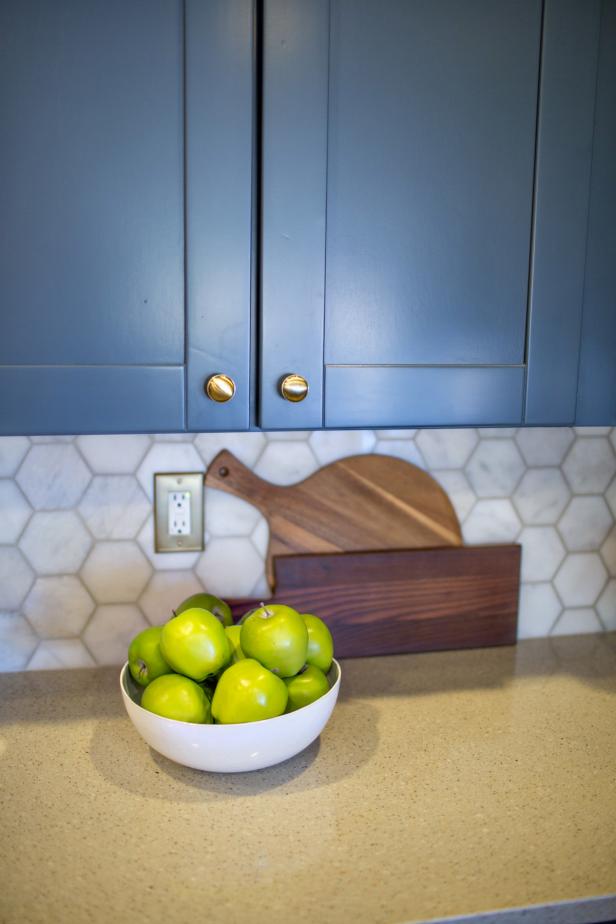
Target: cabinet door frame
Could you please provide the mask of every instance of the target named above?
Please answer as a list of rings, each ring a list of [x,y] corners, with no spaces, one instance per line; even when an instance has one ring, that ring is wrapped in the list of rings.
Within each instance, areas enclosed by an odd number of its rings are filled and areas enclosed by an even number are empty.
[[[251,340],[255,323],[255,225],[256,53],[254,0],[186,0],[186,110],[185,131],[186,247],[186,379],[187,411],[186,428],[190,431],[248,430],[251,422],[251,397],[254,392],[254,363]],[[220,404],[207,397],[203,389],[209,378],[218,372],[232,377],[236,388],[233,399]]]
[[[263,0],[262,156],[261,189],[260,383],[259,424],[263,429],[319,428],[323,426],[325,257],[329,50],[329,0]],[[307,398],[296,404],[284,400],[280,393],[280,380],[289,373],[301,374],[309,383]]]
[[[586,264],[586,250],[593,143],[601,0],[545,0],[542,45],[542,61],[536,145],[534,210],[529,297],[527,346],[527,371],[524,422],[529,425],[569,425],[575,422]]]

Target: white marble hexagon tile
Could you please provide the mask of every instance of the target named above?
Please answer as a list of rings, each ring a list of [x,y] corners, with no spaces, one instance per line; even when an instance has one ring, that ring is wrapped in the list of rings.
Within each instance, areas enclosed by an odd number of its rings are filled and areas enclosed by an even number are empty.
[[[333,460],[355,453],[376,452],[397,456],[429,470],[449,493],[462,523],[466,543],[519,541],[523,547],[519,637],[616,630],[616,428],[490,429],[259,433],[152,436],[0,437],[0,670],[39,669],[121,663],[131,636],[144,627],[164,621],[174,603],[204,587],[221,596],[265,595],[264,561],[268,529],[256,508],[217,491],[206,491],[206,552],[158,555],[153,551],[152,476],[155,471],[204,470],[216,453],[225,446],[262,477],[281,484],[292,484]]]

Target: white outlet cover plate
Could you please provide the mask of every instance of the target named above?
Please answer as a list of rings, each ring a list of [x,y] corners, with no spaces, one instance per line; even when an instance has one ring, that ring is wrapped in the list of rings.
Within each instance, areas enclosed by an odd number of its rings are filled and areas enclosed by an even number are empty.
[[[204,502],[203,498],[204,472],[192,472],[190,473],[155,473],[154,478],[154,496],[155,552],[182,552],[204,550]],[[171,501],[170,495],[178,492],[190,494],[190,507],[188,517],[190,531],[184,534],[170,535],[169,505]]]

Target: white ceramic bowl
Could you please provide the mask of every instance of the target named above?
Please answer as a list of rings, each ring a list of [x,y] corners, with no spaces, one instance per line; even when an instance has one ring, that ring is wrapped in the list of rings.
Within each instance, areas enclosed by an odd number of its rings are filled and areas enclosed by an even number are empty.
[[[341,677],[340,665],[334,660],[328,676],[331,686],[327,693],[311,704],[293,712],[271,719],[251,723],[222,725],[188,723],[165,718],[148,711],[139,705],[140,689],[134,682],[125,663],[120,675],[120,686],[125,708],[137,731],[152,748],[173,761],[196,769],[214,772],[240,772],[265,768],[283,761],[300,752],[319,736],[329,719],[337,700]]]

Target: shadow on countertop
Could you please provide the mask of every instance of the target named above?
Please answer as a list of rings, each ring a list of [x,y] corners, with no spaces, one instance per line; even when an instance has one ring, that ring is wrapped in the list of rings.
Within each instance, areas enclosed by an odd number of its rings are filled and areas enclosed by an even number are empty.
[[[240,773],[213,773],[196,770],[174,763],[150,748],[140,737],[130,722],[104,719],[97,721],[90,743],[90,757],[98,773],[109,783],[131,794],[173,803],[231,799],[256,796],[277,791],[283,796],[333,784],[357,772],[378,749],[377,709],[366,703],[354,703],[352,709],[341,706],[335,710],[330,721],[320,737],[300,753],[286,761],[266,769]]]

